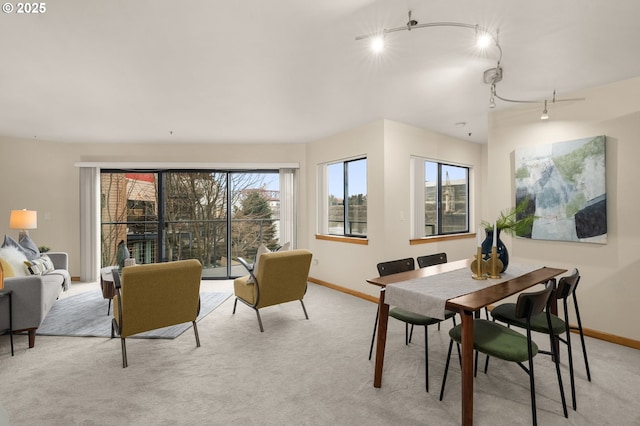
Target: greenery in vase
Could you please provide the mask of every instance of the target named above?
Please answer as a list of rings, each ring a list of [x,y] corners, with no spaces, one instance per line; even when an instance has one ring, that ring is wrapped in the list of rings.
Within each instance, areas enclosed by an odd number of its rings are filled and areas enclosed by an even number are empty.
[[[46,246],[42,246],[38,247],[38,248],[41,253],[45,253],[49,251],[50,251],[50,247]]]
[[[533,223],[537,216],[529,212],[529,197],[527,197],[522,200],[514,207],[501,211],[495,222],[495,225],[498,230],[512,236],[527,236],[531,235]],[[494,227],[494,222],[482,221],[481,226],[487,231],[493,231]]]

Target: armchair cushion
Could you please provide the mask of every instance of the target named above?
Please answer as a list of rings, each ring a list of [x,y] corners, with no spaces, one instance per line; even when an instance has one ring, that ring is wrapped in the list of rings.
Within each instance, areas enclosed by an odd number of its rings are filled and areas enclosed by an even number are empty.
[[[186,260],[163,263],[129,266],[123,268],[121,277],[122,285],[118,295],[114,298],[114,318],[118,326],[120,337],[126,337],[146,331],[182,323],[196,321],[199,309],[199,296],[202,267],[197,259]]]
[[[260,268],[256,273],[255,266],[253,272],[259,287],[259,293],[255,283],[249,281],[250,276],[241,277],[234,280],[234,294],[250,305],[261,308],[295,300],[302,300],[306,291],[307,281],[312,255],[310,251],[302,249],[273,252],[261,255]]]

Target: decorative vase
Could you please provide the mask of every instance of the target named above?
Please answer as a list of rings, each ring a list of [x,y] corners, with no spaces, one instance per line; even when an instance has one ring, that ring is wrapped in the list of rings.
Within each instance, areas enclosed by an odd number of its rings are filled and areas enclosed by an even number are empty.
[[[498,259],[502,261],[503,267],[501,273],[506,271],[509,261],[509,256],[507,248],[501,240],[500,237],[500,228],[497,231],[497,239],[496,243]],[[493,230],[485,229],[486,237],[481,246],[482,250],[483,258],[488,261],[490,258],[493,241]]]

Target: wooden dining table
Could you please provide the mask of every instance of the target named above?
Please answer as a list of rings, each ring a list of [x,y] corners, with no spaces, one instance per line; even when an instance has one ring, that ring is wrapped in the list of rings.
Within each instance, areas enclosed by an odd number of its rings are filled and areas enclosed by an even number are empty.
[[[374,379],[374,387],[381,388],[389,309],[389,305],[385,300],[385,294],[388,286],[415,283],[417,279],[425,279],[417,289],[414,284],[410,290],[402,288],[418,300],[420,296],[429,296],[430,288],[442,287],[450,278],[450,272],[466,269],[468,273],[469,292],[463,292],[457,296],[446,299],[443,305],[446,309],[459,313],[462,320],[462,345],[461,349],[462,367],[461,394],[462,425],[473,425],[473,334],[474,319],[481,309],[512,295],[516,294],[539,283],[545,283],[566,272],[566,269],[530,266],[528,272],[515,276],[506,274],[500,279],[487,280],[482,288],[478,288],[477,282],[472,277],[470,266],[472,259],[467,259],[369,279],[366,282],[380,287],[378,327]],[[420,313],[413,302],[411,308],[417,313],[428,315],[425,311]],[[408,306],[394,305],[407,309]],[[553,302],[553,307],[557,308]]]

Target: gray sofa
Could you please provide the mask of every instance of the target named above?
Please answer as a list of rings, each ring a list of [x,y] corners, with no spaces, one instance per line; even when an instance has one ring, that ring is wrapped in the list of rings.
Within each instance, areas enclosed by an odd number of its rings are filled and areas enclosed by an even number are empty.
[[[71,281],[68,269],[68,254],[63,252],[48,252],[47,254],[54,265],[55,269],[43,275],[38,275],[15,277],[5,277],[4,282],[5,289],[12,290],[13,330],[28,332],[29,340],[29,348],[33,348],[35,343],[35,332],[61,293],[68,289]],[[8,315],[3,315],[4,312],[8,312],[8,298],[0,298],[0,329],[9,328],[9,322]]]

